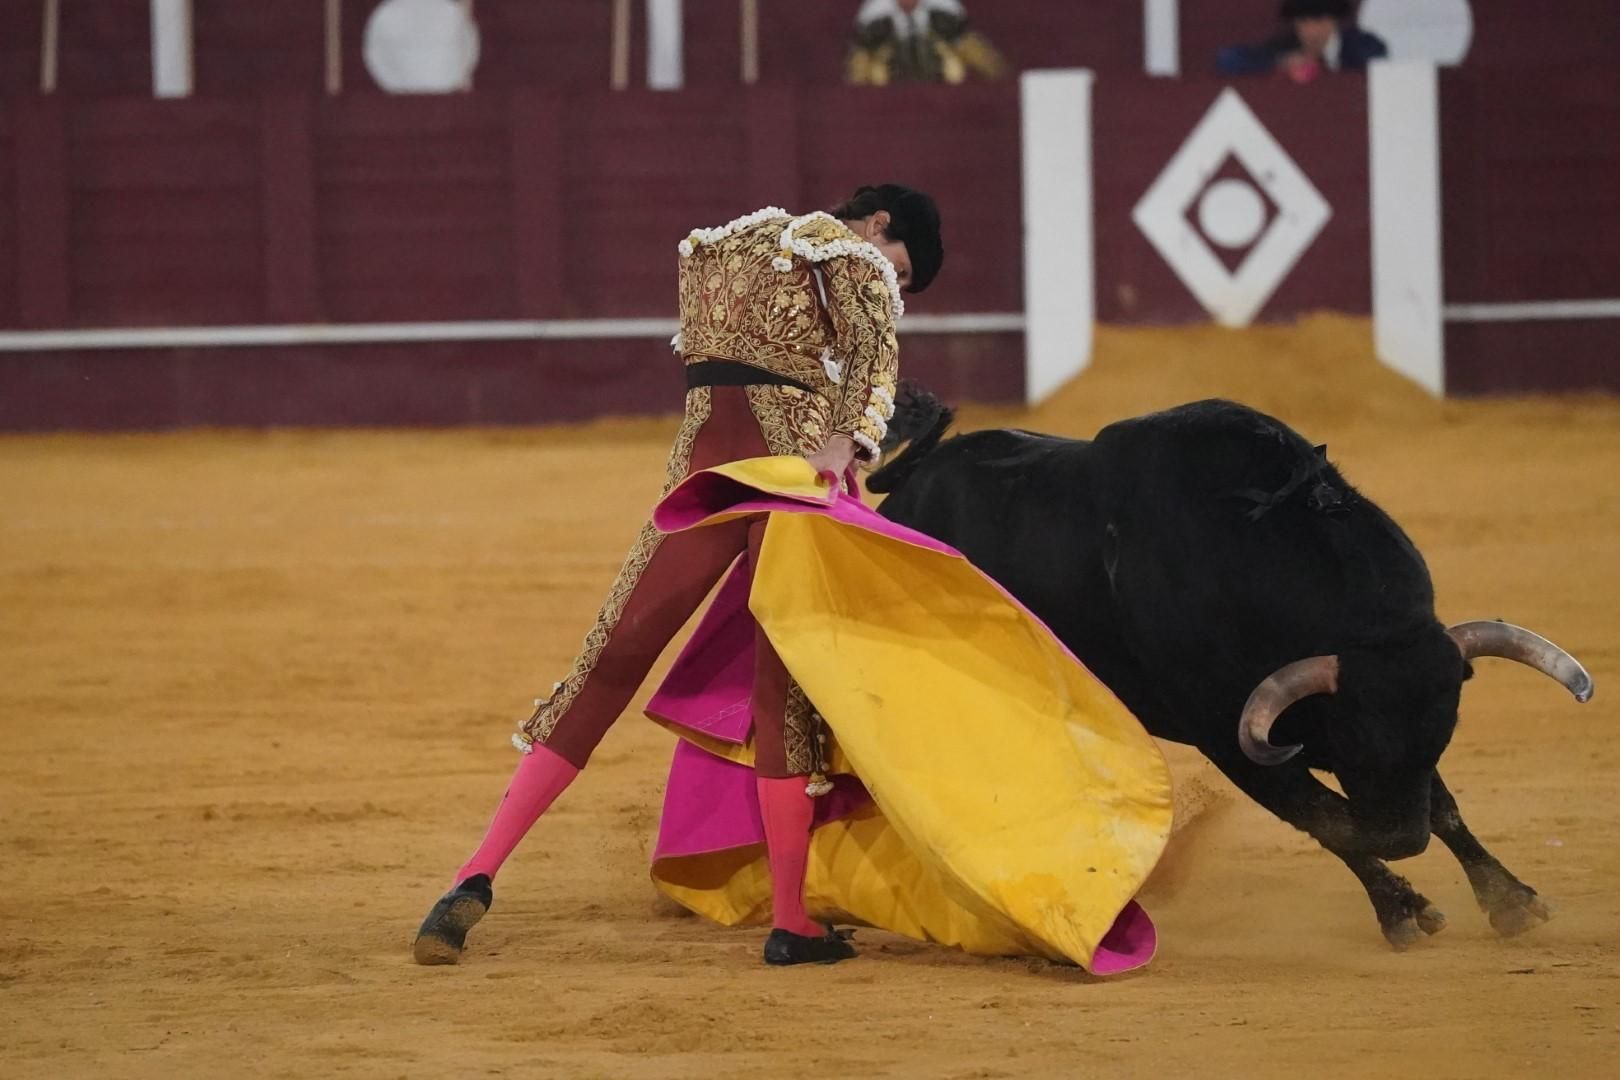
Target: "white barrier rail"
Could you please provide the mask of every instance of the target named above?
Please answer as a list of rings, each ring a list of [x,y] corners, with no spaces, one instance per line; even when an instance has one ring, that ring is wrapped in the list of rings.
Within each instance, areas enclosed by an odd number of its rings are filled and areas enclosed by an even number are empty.
[[[1620,318],[1620,299],[1593,299],[1586,300],[1510,302],[1504,303],[1469,303],[1447,304],[1444,309],[1444,318],[1450,322],[1505,322]]]
[[[0,332],[0,352],[75,351],[189,348],[543,340],[547,341],[669,339],[678,329],[678,320],[671,318],[532,320],[491,320],[454,322],[209,326]],[[1023,333],[1026,321],[1022,313],[969,313],[906,316],[899,325],[900,334]]]

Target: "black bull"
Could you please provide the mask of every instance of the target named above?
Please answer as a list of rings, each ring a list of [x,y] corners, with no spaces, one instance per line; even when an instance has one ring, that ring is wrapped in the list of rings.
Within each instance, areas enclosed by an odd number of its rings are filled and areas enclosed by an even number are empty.
[[[1574,659],[1529,631],[1490,621],[1447,628],[1435,617],[1432,582],[1421,554],[1390,516],[1348,484],[1319,449],[1273,418],[1232,402],[1207,401],[1112,424],[1088,442],[1005,429],[980,431],[939,442],[951,415],[928,394],[907,387],[891,427],[890,444],[911,443],[870,478],[885,516],[955,546],[1038,615],[1157,736],[1196,747],[1250,797],[1336,854],[1365,886],[1386,939],[1399,948],[1444,928],[1444,915],[1383,861],[1417,855],[1437,835],[1460,861],[1492,926],[1503,936],[1525,931],[1549,917],[1545,903],[1483,847],[1468,829],[1436,767],[1456,725],[1460,692],[1474,656],[1504,656],[1540,667],[1584,702],[1592,692],[1591,679]],[[1334,774],[1343,796],[1313,777],[1312,768]]]

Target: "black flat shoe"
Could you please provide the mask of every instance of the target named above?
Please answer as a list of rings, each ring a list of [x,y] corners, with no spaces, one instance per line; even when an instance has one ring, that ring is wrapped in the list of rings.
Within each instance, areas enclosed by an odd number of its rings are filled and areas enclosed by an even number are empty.
[[[784,966],[810,963],[830,964],[855,957],[857,953],[849,941],[854,931],[840,931],[829,928],[825,935],[817,937],[799,935],[780,928],[771,930],[764,947],[764,960],[767,965]]]
[[[465,944],[467,931],[479,921],[493,904],[492,880],[486,875],[480,874],[469,877],[439,899],[430,911],[420,928],[414,944],[413,953],[415,961],[422,965],[445,965],[458,963]]]

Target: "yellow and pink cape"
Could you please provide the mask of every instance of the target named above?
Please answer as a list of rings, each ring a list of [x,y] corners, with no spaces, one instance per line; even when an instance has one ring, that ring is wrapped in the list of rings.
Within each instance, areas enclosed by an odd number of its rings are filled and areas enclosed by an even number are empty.
[[[828,724],[835,791],[819,800],[806,892],[810,910],[985,955],[1034,955],[1075,963],[1102,975],[1146,964],[1157,945],[1152,923],[1132,899],[1163,852],[1171,827],[1171,783],[1164,757],[1133,715],[1030,613],[951,548],[886,520],[848,495],[833,496],[802,458],[766,458],[726,465],[690,476],[658,507],[653,521],[666,532],[700,527],[744,515],[770,514],[758,567],[736,566],[647,711],[681,735],[670,776],[652,874],[660,890],[697,913],[730,925],[768,918],[771,891],[753,780],[748,710],[755,620]]]

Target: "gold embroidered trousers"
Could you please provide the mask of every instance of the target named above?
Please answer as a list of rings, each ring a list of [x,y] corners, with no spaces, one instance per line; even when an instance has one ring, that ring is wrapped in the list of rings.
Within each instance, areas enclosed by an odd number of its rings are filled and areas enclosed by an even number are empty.
[[[581,769],[610,727],[626,709],[656,660],[738,557],[755,558],[764,533],[763,517],[665,536],[648,521],[640,531],[569,673],[519,730],[522,742],[540,742]],[[828,403],[820,395],[785,385],[703,386],[688,391],[685,415],[670,455],[662,497],[694,471],[733,461],[769,455],[800,455],[815,452],[826,443]],[[811,764],[811,720],[808,702],[761,631],[756,642],[756,667],[752,706],[756,767],[760,775],[781,777],[807,774]]]

